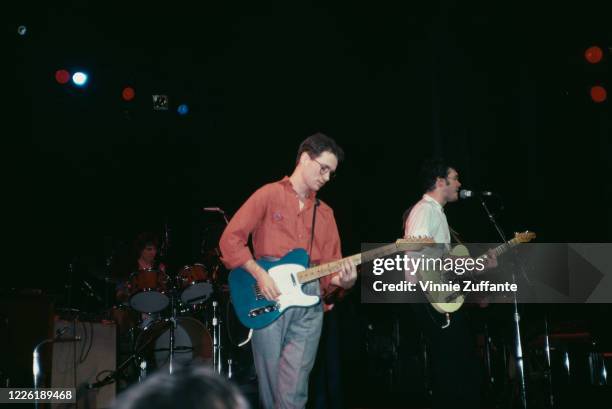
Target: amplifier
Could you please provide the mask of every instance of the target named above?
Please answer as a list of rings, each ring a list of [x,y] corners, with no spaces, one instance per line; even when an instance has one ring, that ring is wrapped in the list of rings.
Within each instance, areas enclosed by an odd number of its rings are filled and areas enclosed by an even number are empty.
[[[114,323],[104,323],[80,321],[72,321],[56,320],[55,325],[55,334],[62,332],[62,338],[69,339],[79,338],[80,339],[64,342],[57,342],[53,344],[52,364],[51,387],[67,387],[76,388],[77,404],[79,409],[98,409],[109,408],[114,401],[116,390],[115,383],[103,386],[97,389],[91,389],[87,387],[116,369],[116,327]],[[51,404],[52,408],[57,409],[63,408],[73,404]]]

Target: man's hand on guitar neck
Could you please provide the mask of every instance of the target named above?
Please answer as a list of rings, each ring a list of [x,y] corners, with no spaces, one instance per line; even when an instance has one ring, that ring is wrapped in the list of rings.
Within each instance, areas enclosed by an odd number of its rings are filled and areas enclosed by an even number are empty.
[[[354,284],[356,280],[357,276],[356,266],[352,260],[348,258],[341,263],[341,267],[337,274],[333,276],[331,280],[331,284],[341,288],[347,289],[351,288]]]
[[[497,257],[497,256],[493,249],[489,249],[487,252],[485,260],[485,270],[488,269],[496,268],[498,266]]]

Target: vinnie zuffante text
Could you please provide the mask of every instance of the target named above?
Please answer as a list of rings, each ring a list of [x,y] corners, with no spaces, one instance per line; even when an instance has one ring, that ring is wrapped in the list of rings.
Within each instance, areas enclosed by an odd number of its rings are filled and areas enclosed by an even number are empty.
[[[421,272],[417,277],[417,281],[402,281],[394,283],[385,283],[379,280],[373,282],[373,290],[377,292],[396,291],[415,292],[417,288],[425,292],[500,292],[517,291],[517,285],[506,282],[502,283],[492,283],[488,281],[477,281],[465,280],[460,282],[451,279],[446,281],[442,280],[435,281],[431,280],[422,280],[423,276],[431,276],[430,272],[439,272],[441,275],[435,274],[436,278],[448,277],[448,273],[461,276],[467,273],[471,276],[483,271],[486,265],[486,259],[482,257],[477,258],[445,257],[427,257],[423,254],[419,257],[412,257],[404,254],[403,256],[398,254],[393,258],[378,258],[373,260],[373,274],[379,276],[388,271],[402,271],[411,276],[415,276],[417,272]]]

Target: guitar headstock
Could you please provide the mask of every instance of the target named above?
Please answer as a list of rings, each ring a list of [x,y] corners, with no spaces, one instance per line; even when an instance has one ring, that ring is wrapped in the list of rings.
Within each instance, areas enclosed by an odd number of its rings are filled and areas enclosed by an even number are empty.
[[[515,233],[515,235],[514,240],[515,240],[520,243],[527,243],[536,238],[536,234],[535,232],[525,231],[526,232],[519,233]]]
[[[412,236],[410,237],[396,240],[396,245],[399,251],[418,251],[424,247],[429,246],[435,244],[433,238],[424,236]]]

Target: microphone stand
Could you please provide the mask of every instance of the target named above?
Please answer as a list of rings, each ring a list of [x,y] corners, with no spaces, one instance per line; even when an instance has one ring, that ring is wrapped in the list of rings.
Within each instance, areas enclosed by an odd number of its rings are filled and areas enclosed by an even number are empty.
[[[527,405],[526,383],[525,380],[522,344],[520,332],[520,317],[516,292],[513,292],[513,316],[514,338],[515,357],[519,383],[519,392],[521,404],[521,408],[526,409]],[[479,199],[487,215],[500,237],[502,242],[506,242],[506,237],[503,231],[497,222],[493,214],[488,207],[482,194]],[[512,281],[516,286],[516,276],[514,270],[512,273]]]
[[[222,208],[216,207],[204,207],[202,210],[206,212],[213,212],[220,213],[224,219],[226,225],[229,224],[229,221],[225,213]]]

